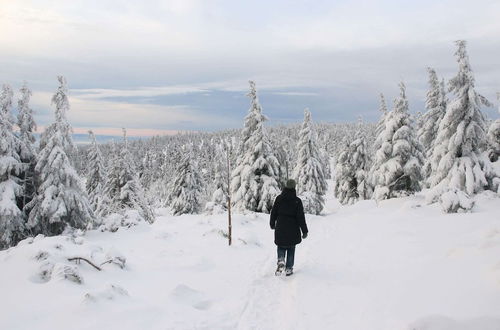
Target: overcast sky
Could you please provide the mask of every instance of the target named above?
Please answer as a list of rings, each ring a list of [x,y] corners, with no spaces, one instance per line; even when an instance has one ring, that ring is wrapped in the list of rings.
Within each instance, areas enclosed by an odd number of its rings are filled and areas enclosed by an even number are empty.
[[[71,93],[69,118],[76,132],[84,132],[91,127],[101,134],[111,134],[126,126],[133,135],[144,135],[181,130],[212,130],[241,127],[250,103],[246,95],[249,79],[255,79],[263,109],[272,124],[302,121],[304,107],[309,107],[316,121],[339,122],[354,121],[360,115],[373,122],[378,119],[379,93],[384,93],[391,106],[401,79],[407,84],[411,112],[422,111],[427,85],[427,65],[435,68],[439,76],[450,79],[457,70],[454,40],[467,39],[470,61],[475,74],[477,90],[497,105],[496,92],[500,90],[500,0],[402,1],[311,1],[299,0],[247,1],[239,0],[109,1],[46,1],[0,0],[0,82],[11,84],[16,91],[25,79],[34,92],[32,106],[37,112],[36,119],[41,127],[53,121],[53,108],[49,101],[57,86],[57,75],[66,75]],[[498,118],[498,109],[484,109],[490,118]]]

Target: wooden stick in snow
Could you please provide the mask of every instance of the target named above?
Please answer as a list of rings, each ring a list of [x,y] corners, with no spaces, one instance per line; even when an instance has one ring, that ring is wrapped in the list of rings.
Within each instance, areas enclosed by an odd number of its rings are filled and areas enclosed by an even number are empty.
[[[81,257],[74,257],[72,258],[68,258],[68,261],[77,261],[78,264],[81,260],[82,260],[86,262],[93,267],[99,271],[103,270],[102,269],[94,264],[92,262],[85,258]]]

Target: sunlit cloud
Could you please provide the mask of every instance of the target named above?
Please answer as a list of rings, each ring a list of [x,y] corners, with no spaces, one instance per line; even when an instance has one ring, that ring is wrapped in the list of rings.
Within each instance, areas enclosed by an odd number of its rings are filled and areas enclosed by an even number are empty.
[[[75,128],[75,132],[85,132],[92,128],[109,136],[111,132],[115,133],[123,127],[131,129],[131,132],[142,132],[147,135],[168,134],[186,130],[190,127],[202,127],[208,122],[214,120],[228,120],[213,114],[205,114],[196,109],[186,105],[162,105],[111,101],[72,95],[69,97],[70,109],[67,115],[69,121]],[[52,94],[47,92],[34,92],[31,105],[36,109],[44,109],[43,113],[39,114],[47,124],[52,121],[53,115],[50,107]]]

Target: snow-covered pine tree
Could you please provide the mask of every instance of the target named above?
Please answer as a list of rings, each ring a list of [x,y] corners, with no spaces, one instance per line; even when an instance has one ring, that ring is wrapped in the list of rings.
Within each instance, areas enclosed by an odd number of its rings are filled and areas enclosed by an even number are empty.
[[[357,185],[357,189],[358,199],[362,200],[369,199],[371,195],[371,189],[368,178],[369,174],[368,161],[368,157],[366,147],[366,138],[364,134],[363,127],[363,122],[360,117],[358,128],[354,140],[351,142],[350,149],[352,153],[350,160],[353,168],[355,172],[355,176]]]
[[[385,126],[385,118],[388,113],[388,110],[384,95],[382,94],[384,93],[380,93],[380,106],[379,110],[381,113],[381,117],[376,127],[376,134],[378,137],[383,130],[384,132]]]
[[[332,174],[330,158],[330,150],[332,150],[331,145],[336,143],[332,141],[331,134],[323,128],[321,124],[316,126],[316,133],[318,146],[318,150],[320,155],[320,159],[323,166],[324,172],[324,176],[326,180],[330,180],[332,178]]]
[[[92,130],[88,132],[91,140],[91,144],[88,153],[88,159],[90,167],[88,171],[88,175],[86,183],[86,190],[93,210],[96,215],[98,215],[98,211],[101,209],[101,205],[103,197],[103,187],[107,178],[101,152],[98,145],[94,134]],[[100,222],[97,216],[96,218],[97,222],[95,225],[98,225]]]
[[[445,115],[441,121],[431,160],[431,174],[428,180],[431,189],[427,197],[429,202],[440,201],[445,212],[454,212],[470,210],[474,204],[471,198],[472,195],[484,189],[493,189],[494,174],[490,161],[483,151],[486,149],[486,122],[481,110],[481,105],[491,106],[490,102],[476,92],[474,87],[475,79],[469,63],[469,58],[467,54],[465,41],[460,40],[456,42],[458,49],[455,54],[459,65],[458,73],[449,83],[449,91],[454,94],[453,100],[448,104]]]
[[[224,141],[220,141],[223,143],[217,145],[215,149],[216,153],[214,158],[215,164],[214,189],[210,201],[206,203],[205,210],[209,213],[218,213],[227,210],[228,196],[228,182],[227,175],[228,171],[227,164],[227,153],[231,149],[226,145],[224,148]]]
[[[306,108],[304,111],[304,120],[299,134],[298,151],[298,158],[296,167],[295,167],[293,176],[297,183],[297,193],[301,198],[303,202],[305,212],[307,213],[319,215],[324,207],[324,198],[327,188],[327,184],[324,173],[324,169],[316,142],[316,134],[312,124],[310,111]]]
[[[141,161],[142,172],[140,170],[140,183],[144,189],[146,195],[145,199],[149,205],[154,205],[159,206],[160,202],[160,197],[164,183],[162,181],[161,170],[159,165],[158,158],[161,156],[158,151],[148,147]]]
[[[139,182],[134,163],[130,154],[126,131],[123,127],[123,144],[119,152],[115,151],[115,155],[110,165],[111,167],[105,185],[101,214],[105,216],[111,213],[122,213],[128,210],[137,210],[142,218],[149,223],[154,223],[154,213],[144,199],[144,192]]]
[[[106,167],[106,176],[102,190],[102,198],[99,204],[99,207],[96,213],[100,217],[104,217],[113,213],[119,213],[121,210],[120,196],[121,182],[120,178],[121,176],[121,169],[119,159],[120,155],[115,141],[113,139],[110,144],[110,150],[107,154],[108,159]]]
[[[279,193],[279,186],[277,181],[279,178],[279,163],[268,140],[264,127],[264,122],[266,118],[262,113],[262,109],[259,103],[254,81],[250,81],[250,91],[248,95],[251,100],[251,106],[248,114],[245,118],[244,128],[242,132],[240,149],[235,168],[232,173],[231,188],[235,208],[242,210],[246,210],[269,213],[276,197]]]
[[[357,201],[359,197],[358,190],[358,183],[356,177],[356,170],[353,166],[352,157],[353,151],[347,138],[344,138],[339,155],[336,161],[335,172],[335,178],[334,195],[342,205],[351,204]]]
[[[177,168],[175,174],[175,178],[172,185],[172,190],[170,194],[171,202],[170,206],[171,206],[174,215],[189,214],[194,214],[200,212],[200,199],[202,191],[202,187],[201,178],[196,165],[196,161],[193,156],[193,148],[192,146],[184,150],[182,159]]]
[[[94,222],[94,216],[86,193],[84,189],[80,178],[68,158],[67,151],[72,151],[73,145],[71,134],[71,127],[66,118],[66,113],[69,109],[67,82],[63,76],[58,77],[60,85],[52,100],[56,107],[55,114],[56,121],[46,128],[41,137],[39,154],[37,164],[35,168],[35,173],[38,178],[35,197],[27,206],[30,211],[27,226],[34,234],[57,235],[62,233],[66,227],[85,229],[89,223]]]
[[[274,153],[280,165],[279,178],[278,182],[281,189],[283,185],[287,181],[290,175],[291,166],[290,153],[290,139],[288,136],[284,136],[281,140],[276,139],[274,140],[275,144],[275,148]]]
[[[491,123],[489,127],[488,133],[489,153],[489,157],[492,162],[496,162],[500,156],[500,119],[497,119]],[[497,99],[500,103],[500,91],[497,94]],[[498,110],[500,114],[500,104]]]
[[[376,151],[375,160],[371,173],[375,184],[373,197],[377,200],[387,199],[395,197],[406,196],[420,190],[421,173],[421,169],[423,158],[420,145],[414,135],[413,128],[410,116],[408,112],[408,102],[406,96],[405,86],[401,81],[400,86],[400,96],[394,100],[394,109],[386,115],[385,121],[385,128],[380,134],[377,140],[381,143],[380,148]]]
[[[428,81],[429,85],[429,89],[426,96],[426,101],[425,105],[426,111],[422,119],[422,123],[418,131],[418,135],[419,141],[423,148],[426,157],[424,163],[423,174],[426,178],[430,175],[431,169],[430,159],[432,155],[435,141],[437,136],[440,123],[445,114],[447,102],[444,84],[444,79],[440,82],[434,69],[428,67],[429,79]]]
[[[486,121],[480,109],[481,105],[490,106],[489,102],[475,91],[474,85],[475,81],[466,50],[466,41],[460,40],[456,42],[458,49],[455,54],[459,65],[459,70],[456,76],[449,81],[449,91],[454,94],[453,100],[448,103],[447,110],[440,124],[431,160],[431,174],[428,180],[430,184],[431,189],[427,197],[429,202],[440,200],[442,206],[445,212],[456,212],[460,210],[469,210],[474,205],[470,197],[481,190],[489,188],[491,169],[489,160],[483,153],[486,143]]]
[[[375,128],[375,140],[372,147],[373,153],[375,153],[380,150],[384,141],[385,122],[388,112],[387,105],[383,93],[380,93],[380,105],[379,109],[380,113],[380,118]],[[371,186],[374,188],[376,184],[373,171],[375,170],[374,161],[372,165],[369,172],[369,181]]]
[[[19,141],[18,152],[21,162],[25,165],[19,176],[21,180],[20,184],[23,188],[23,194],[17,201],[19,209],[24,210],[25,206],[32,200],[35,192],[35,175],[34,175],[36,163],[36,150],[34,145],[35,139],[33,132],[36,131],[36,124],[33,117],[33,110],[29,107],[29,103],[32,92],[27,86],[25,81],[20,90],[21,95],[18,101],[18,113],[17,122],[19,129]]]
[[[325,148],[320,148],[322,147],[318,148],[319,158],[323,168],[323,172],[325,180],[330,180],[331,178],[331,173],[330,156],[327,149]]]
[[[490,147],[491,149],[489,153],[490,160],[495,163],[500,157],[500,119],[497,119],[491,123],[488,131],[488,135]]]
[[[13,92],[9,85],[3,85],[0,97],[0,249],[6,248],[15,244],[22,239],[24,228],[24,216],[22,210],[17,206],[17,201],[22,195],[23,191],[18,176],[21,172],[23,168],[18,152],[19,146],[19,140],[13,132],[14,119],[11,112]]]
[[[139,182],[133,161],[129,151],[128,141],[125,128],[123,130],[124,138],[124,142],[120,152],[120,157],[119,159],[121,172],[120,173],[120,195],[119,197],[121,205],[132,209],[138,210],[140,215],[149,223],[154,223],[154,217],[153,212],[144,198],[144,192]]]
[[[500,154],[500,119],[497,119],[491,123],[489,129],[488,133],[489,143],[489,148],[488,155],[491,162],[499,162]],[[491,170],[492,174],[490,175],[491,179],[491,183],[490,185],[492,190],[500,194],[500,165],[493,168],[497,170]]]

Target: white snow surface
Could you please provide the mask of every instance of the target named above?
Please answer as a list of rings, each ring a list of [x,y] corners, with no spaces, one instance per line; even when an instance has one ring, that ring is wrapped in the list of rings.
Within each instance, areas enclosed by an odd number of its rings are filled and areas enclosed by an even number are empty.
[[[329,191],[323,216],[306,216],[310,235],[297,248],[294,276],[274,277],[276,250],[266,214],[236,214],[233,218],[234,245],[229,247],[223,234],[227,229],[226,214],[170,216],[166,209],[157,209],[157,221],[151,225],[146,223],[112,232],[90,231],[81,236],[38,237],[22,241],[18,246],[0,252],[0,329],[254,329],[465,330],[499,330],[500,324],[500,197],[490,192],[479,194],[472,213],[443,214],[438,204],[425,205],[423,195],[381,201],[377,206],[373,200],[361,201],[351,206],[340,206]],[[86,257],[98,266],[107,261],[100,272],[82,260],[79,264],[66,258]]]

